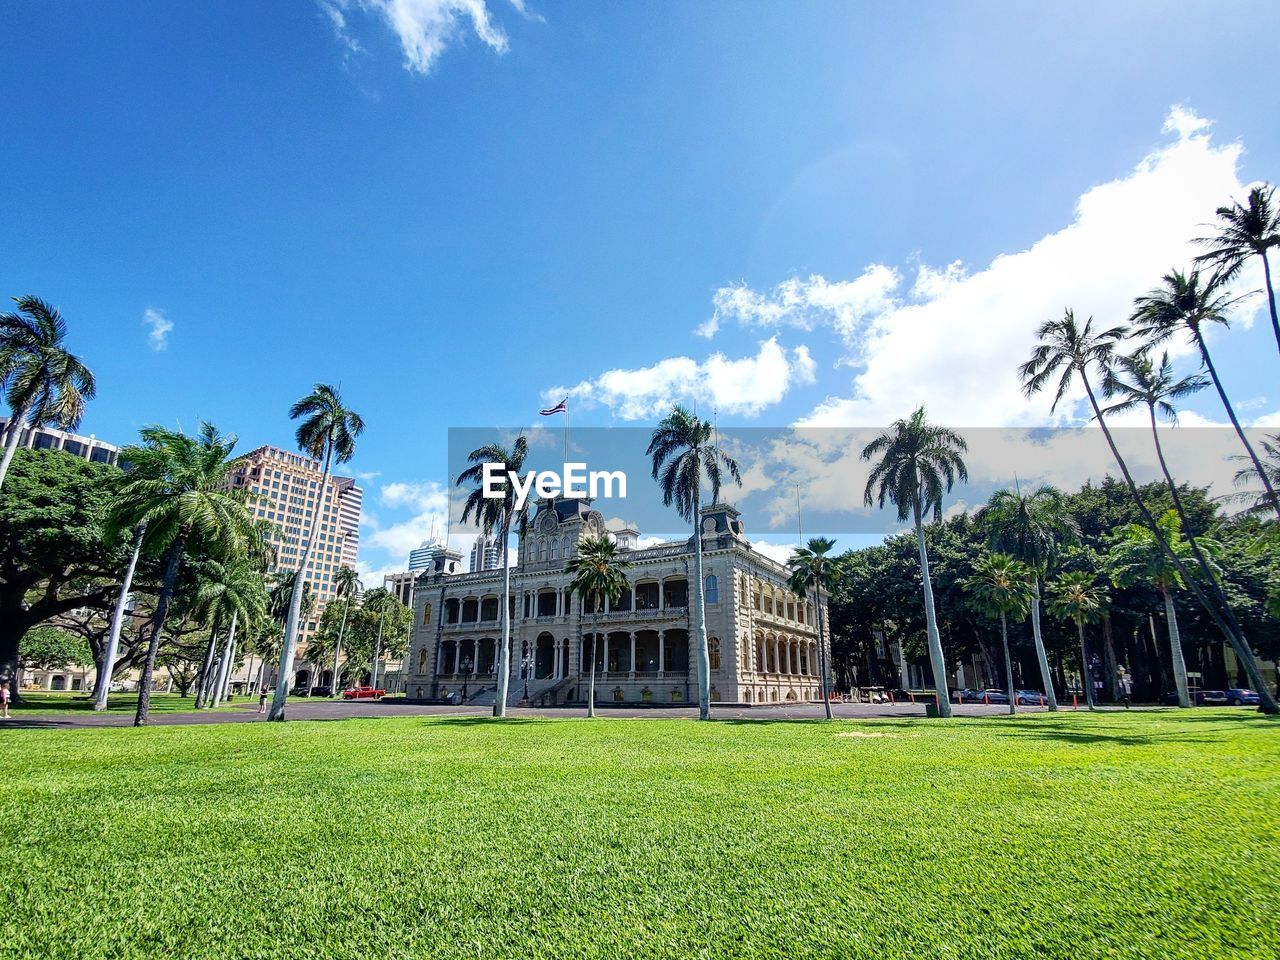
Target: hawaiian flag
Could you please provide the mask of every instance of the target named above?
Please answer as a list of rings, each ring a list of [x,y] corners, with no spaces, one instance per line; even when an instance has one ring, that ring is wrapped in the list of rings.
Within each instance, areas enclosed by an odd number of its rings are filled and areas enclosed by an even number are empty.
[[[549,416],[561,413],[567,413],[567,396],[559,403],[552,407],[540,410],[540,416]]]

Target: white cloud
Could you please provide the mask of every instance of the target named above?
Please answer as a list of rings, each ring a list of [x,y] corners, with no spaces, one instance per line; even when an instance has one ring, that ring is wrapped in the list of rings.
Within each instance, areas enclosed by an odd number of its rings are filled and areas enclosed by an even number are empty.
[[[468,28],[486,45],[499,54],[507,52],[509,42],[503,31],[493,20],[487,0],[317,0],[348,53],[362,51],[361,47],[351,34],[349,13],[353,8],[375,16],[395,33],[400,43],[408,72],[427,75],[450,44],[459,40]],[[542,19],[529,13],[523,0],[511,0],[512,7],[521,15],[531,19]]]
[[[796,544],[777,544],[762,540],[750,540],[750,547],[757,552],[780,564],[786,565],[795,550]]]
[[[448,491],[439,483],[434,480],[424,482],[395,482],[384,485],[380,490],[379,499],[382,504],[389,507],[410,507],[425,513],[442,513],[447,509],[448,499]]]
[[[651,366],[637,369],[614,369],[570,388],[558,387],[543,392],[543,398],[552,403],[567,395],[587,405],[598,404],[605,406],[621,419],[638,420],[664,414],[677,402],[692,401],[713,407],[724,413],[751,416],[780,401],[791,387],[814,382],[816,364],[803,344],[789,352],[774,338],[761,342],[756,356],[731,359],[718,352],[701,362],[688,357],[666,358]]]
[[[148,344],[153,351],[160,352],[168,348],[168,336],[174,325],[160,309],[146,308],[142,323],[149,328],[148,337]]]
[[[900,295],[897,274],[880,264],[867,269],[853,284],[872,276],[881,278],[865,312],[816,309],[809,295],[791,297],[788,291],[838,291],[847,285],[817,277],[766,296],[734,287],[735,316],[750,314],[753,323],[782,325],[825,315],[850,349],[846,361],[858,367],[851,395],[829,397],[801,422],[807,425],[885,424],[926,403],[934,417],[953,424],[979,426],[1062,422],[1080,407],[1050,417],[1048,396],[1024,399],[1015,369],[1030,355],[1036,325],[1072,307],[1081,320],[1091,315],[1107,326],[1123,322],[1131,311],[1133,298],[1152,288],[1170,267],[1186,268],[1198,250],[1190,241],[1203,233],[1217,206],[1248,191],[1236,174],[1242,148],[1239,144],[1215,145],[1206,132],[1209,124],[1184,107],[1173,108],[1164,128],[1177,138],[1151,151],[1128,176],[1089,189],[1078,199],[1074,221],[1021,251],[998,256],[984,268],[968,273],[958,261],[940,269],[921,264],[909,293]],[[1236,285],[1239,291],[1260,287],[1260,269],[1251,265]],[[1260,302],[1252,300],[1242,308],[1237,320],[1248,326]],[[1185,342],[1173,341],[1169,350],[1178,358],[1190,354]]]

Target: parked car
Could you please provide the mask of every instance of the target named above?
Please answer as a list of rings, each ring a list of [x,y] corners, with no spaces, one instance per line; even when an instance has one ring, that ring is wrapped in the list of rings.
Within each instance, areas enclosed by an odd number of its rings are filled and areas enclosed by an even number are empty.
[[[1193,701],[1196,705],[1203,706],[1224,706],[1228,704],[1228,697],[1226,692],[1221,690],[1207,690],[1201,689],[1195,691]]]
[[[1042,692],[1033,690],[1016,690],[1016,703],[1019,705],[1040,705],[1047,703],[1047,699]]]
[[[358,686],[343,690],[342,699],[347,700],[379,700],[386,695],[386,690],[367,686]]]
[[[1244,688],[1233,688],[1226,691],[1227,703],[1234,706],[1247,705],[1258,705],[1261,701],[1258,693],[1250,689]]]
[[[328,685],[319,685],[311,687],[310,696],[315,697],[330,697],[332,694],[332,687]]]
[[[978,702],[985,702],[991,704],[1002,704],[1007,705],[1009,702],[1009,697],[1002,689],[990,688],[981,691],[978,698]]]
[[[952,702],[959,703],[969,703],[980,702],[981,699],[977,691],[971,688],[953,690],[951,693]]]

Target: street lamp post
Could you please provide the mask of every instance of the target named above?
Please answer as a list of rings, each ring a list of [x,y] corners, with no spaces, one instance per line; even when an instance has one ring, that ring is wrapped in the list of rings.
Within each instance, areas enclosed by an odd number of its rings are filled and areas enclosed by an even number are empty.
[[[528,701],[529,697],[528,686],[528,680],[533,668],[533,661],[531,656],[527,655],[522,659],[521,666],[521,671],[523,683],[523,700]]]
[[[460,665],[460,670],[464,679],[462,695],[462,700],[465,705],[467,699],[468,681],[473,668],[473,663],[471,657],[464,657]]]

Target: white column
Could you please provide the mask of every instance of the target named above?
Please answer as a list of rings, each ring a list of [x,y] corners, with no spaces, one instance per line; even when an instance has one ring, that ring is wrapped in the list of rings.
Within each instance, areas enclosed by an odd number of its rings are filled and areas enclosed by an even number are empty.
[[[658,671],[660,677],[664,675],[665,671],[665,629],[658,631],[659,648]]]
[[[665,610],[665,592],[664,581],[660,580],[659,579],[658,584],[659,597],[658,595],[658,609]]]
[[[634,678],[637,670],[636,659],[636,636],[634,632],[629,633],[630,647],[630,675]]]
[[[602,647],[602,664],[601,675],[605,677],[608,673],[609,657],[609,641],[607,633],[601,637]]]

